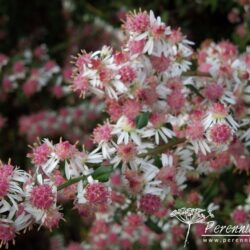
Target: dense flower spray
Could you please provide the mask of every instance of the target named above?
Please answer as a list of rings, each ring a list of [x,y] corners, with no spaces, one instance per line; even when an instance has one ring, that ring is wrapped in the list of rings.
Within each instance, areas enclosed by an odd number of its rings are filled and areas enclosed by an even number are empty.
[[[192,43],[177,29],[172,29],[151,11],[147,12],[140,11],[128,14],[123,26],[125,40],[119,52],[105,46],[100,50],[92,53],[82,52],[76,57],[71,89],[83,97],[93,94],[103,98],[109,118],[94,129],[92,139],[96,146],[89,153],[84,146],[60,140],[57,144],[45,139],[33,147],[29,155],[34,167],[31,175],[3,163],[0,179],[1,218],[0,223],[1,230],[0,241],[6,246],[15,238],[15,234],[35,224],[52,229],[57,226],[63,215],[60,211],[60,204],[66,200],[71,200],[81,216],[95,221],[91,228],[87,249],[109,249],[109,244],[129,250],[137,241],[148,250],[153,240],[159,241],[161,249],[169,249],[173,244],[177,245],[184,235],[184,228],[174,220],[168,221],[169,209],[174,205],[176,197],[181,196],[190,181],[196,181],[211,173],[219,173],[223,168],[233,166],[240,171],[249,171],[249,152],[246,147],[250,144],[249,123],[249,108],[250,52],[239,54],[236,47],[229,42],[211,43],[205,45],[194,54]],[[14,67],[18,77],[25,73],[25,66],[21,62]],[[233,215],[234,221],[245,221],[246,217],[237,209]],[[194,204],[203,198],[191,191],[188,201]],[[197,59],[198,71],[194,73],[190,70],[193,59]],[[118,210],[122,212],[124,218],[115,218]],[[72,243],[68,249],[82,248]],[[2,58],[2,66],[6,63],[7,58]],[[172,233],[160,235],[164,231]]]

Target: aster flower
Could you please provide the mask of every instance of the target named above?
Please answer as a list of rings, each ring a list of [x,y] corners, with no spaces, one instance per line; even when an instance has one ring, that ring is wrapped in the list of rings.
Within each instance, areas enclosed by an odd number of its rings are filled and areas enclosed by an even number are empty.
[[[36,179],[25,186],[25,190],[26,200],[24,204],[24,209],[27,213],[31,214],[37,224],[38,222],[39,226],[44,224],[46,220],[46,217],[50,214],[51,210],[58,209],[56,205],[57,199],[57,189],[54,183],[49,179],[44,179],[41,175],[37,175]]]
[[[99,51],[94,52],[96,53],[86,54],[84,51],[83,54],[78,56],[76,60],[77,71],[74,78],[73,83],[73,90],[80,91],[83,96],[87,90],[89,90],[99,95],[103,95],[106,92],[109,97],[117,99],[119,94],[123,93],[127,91],[127,87],[120,81],[120,77],[117,73],[118,69],[114,62],[114,59],[112,53],[112,49],[106,46],[105,46]]]
[[[129,119],[125,116],[121,116],[117,122],[114,126],[112,132],[112,134],[117,136],[117,144],[119,144],[123,142],[126,144],[131,140],[137,144],[138,145],[142,144],[141,143],[141,139],[138,132],[140,131],[137,128],[136,130],[135,123],[131,120]]]
[[[147,150],[154,147],[155,146],[151,143],[142,143],[139,145],[136,144],[131,141],[127,141],[129,142],[125,144],[126,143],[117,144],[116,146],[116,150],[117,154],[113,156],[113,157],[110,162],[115,165],[113,166],[116,168],[121,162],[122,164],[122,169],[125,170],[127,166],[131,166],[132,168],[136,168],[138,164],[143,160],[137,156],[146,152],[147,152]]]
[[[97,206],[107,204],[110,202],[111,188],[107,187],[102,183],[101,183],[96,180],[92,180],[94,179],[90,175],[87,179],[88,183],[84,185],[83,181],[78,182],[77,193],[77,201],[75,201],[79,204],[83,204],[87,203],[92,206]]]
[[[156,179],[157,173],[158,175],[159,169],[155,166],[153,165],[153,161],[148,159],[147,159],[140,162],[136,165],[131,166],[131,168],[129,168],[125,169],[124,174],[124,180],[130,191],[134,194],[139,194],[148,193],[153,194],[159,196],[161,195],[163,191],[161,185],[161,181]]]
[[[80,152],[76,147],[76,145],[72,145],[67,141],[61,141],[54,145],[46,139],[45,142],[48,146],[50,148],[50,152],[48,156],[48,160],[41,166],[44,172],[48,175],[52,172],[59,167],[59,162],[64,162],[64,166],[65,170],[66,178],[69,179],[72,177],[77,177],[81,175],[81,174],[88,175],[91,171],[87,165],[88,164],[94,164],[102,162],[102,158],[101,154],[97,153],[94,151],[90,153],[86,153],[84,149]]]
[[[0,219],[0,247],[4,246],[4,244],[7,249],[8,247],[9,242],[15,243],[15,239],[17,233],[18,234],[22,231],[26,231],[28,228],[32,226],[33,220],[31,215],[25,212],[21,206],[20,206],[18,210],[16,210],[16,207],[11,206],[13,207],[10,207],[8,216],[5,216]]]
[[[191,121],[188,125],[186,129],[186,137],[192,145],[192,149],[194,150],[197,155],[200,150],[203,154],[205,154],[211,151],[209,147],[205,138],[205,130],[203,125],[201,121],[193,120],[195,121]]]
[[[225,145],[229,144],[232,139],[233,131],[233,130],[228,124],[228,123],[219,122],[214,124],[208,129],[207,134],[208,140],[217,145]]]
[[[110,159],[111,155],[115,152],[115,149],[112,144],[112,126],[108,123],[104,123],[106,124],[101,125],[94,129],[93,136],[93,141],[98,144],[98,146],[95,151],[99,151],[100,148],[104,159]]]
[[[167,115],[163,113],[153,113],[149,119],[149,122],[147,126],[143,128],[141,133],[143,138],[149,138],[154,136],[155,142],[157,144],[161,143],[160,142],[160,137],[165,143],[169,142],[167,141],[172,138],[175,134],[172,130],[166,127],[165,124],[167,121]]]
[[[16,208],[17,210],[18,206],[18,203],[22,201],[23,201],[25,195],[23,189],[22,190],[22,185],[28,181],[30,177],[30,175],[24,171],[20,169],[16,168],[9,163],[4,165],[1,161],[0,164],[0,213],[4,213],[8,211],[9,211],[12,206]]]
[[[232,128],[235,132],[237,130],[239,125],[238,124],[228,112],[227,108],[222,104],[220,103],[215,103],[207,113],[204,118],[203,120],[203,124],[206,130],[212,125],[218,122],[227,122]]]

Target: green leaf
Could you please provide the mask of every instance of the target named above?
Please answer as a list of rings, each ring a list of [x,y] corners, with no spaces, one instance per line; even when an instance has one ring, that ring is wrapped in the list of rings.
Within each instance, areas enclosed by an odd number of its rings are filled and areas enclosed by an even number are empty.
[[[92,175],[92,177],[96,180],[97,180],[101,182],[107,182],[109,179],[110,175],[113,171],[113,170],[112,166],[102,166],[98,168],[97,168]]]
[[[243,205],[245,202],[246,198],[244,194],[237,192],[234,197],[236,203],[240,205]]]
[[[190,84],[187,84],[186,87],[190,89],[192,91],[197,95],[203,98],[205,98],[203,96],[197,88]]]
[[[146,225],[152,230],[158,234],[159,234],[163,233],[162,229],[154,222],[150,219],[149,219],[145,222],[145,226]]]
[[[191,206],[186,203],[186,202],[179,198],[178,198],[175,200],[174,207],[178,209],[179,208],[187,207]]]
[[[142,113],[136,117],[136,126],[139,130],[140,129],[146,126],[148,123],[150,113],[149,112],[146,112]]]

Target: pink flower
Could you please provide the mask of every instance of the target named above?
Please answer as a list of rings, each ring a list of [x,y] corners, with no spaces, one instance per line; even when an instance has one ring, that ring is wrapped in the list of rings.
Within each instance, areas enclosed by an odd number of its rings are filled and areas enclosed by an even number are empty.
[[[125,83],[129,83],[133,81],[135,79],[136,75],[136,73],[132,67],[128,66],[123,66],[119,71],[120,77],[121,75],[121,80]]]
[[[38,146],[35,146],[32,151],[32,153],[28,154],[28,157],[30,157],[32,161],[35,165],[39,165],[39,166],[45,163],[48,159],[50,152],[51,154],[51,148],[50,150],[49,146],[45,143],[42,144]]]
[[[158,72],[163,72],[167,70],[170,65],[170,59],[166,57],[163,54],[159,57],[155,56],[151,56],[150,59],[151,62],[154,69]]]
[[[130,41],[128,47],[129,45],[129,51],[133,54],[141,54],[143,51],[145,44],[146,43],[144,39],[138,41],[132,40]]]
[[[17,74],[19,73],[23,73],[25,69],[24,62],[20,60],[21,61],[16,61],[13,66],[13,68],[12,68],[14,73]]]
[[[87,78],[84,76],[78,75],[74,77],[73,84],[72,86],[73,90],[80,93],[80,95],[84,95],[86,91],[87,91],[89,87],[88,78]]]
[[[248,221],[249,217],[248,213],[242,209],[238,209],[234,210],[234,211],[232,215],[232,218],[235,224],[244,224]]]
[[[93,183],[87,185],[86,190],[85,197],[89,203],[95,205],[99,205],[106,204],[108,201],[110,194],[107,188],[101,183]]]
[[[209,84],[205,87],[204,92],[205,97],[212,101],[216,101],[223,95],[224,91],[224,90],[223,86],[215,83],[210,83],[212,84]]]
[[[40,185],[33,187],[30,197],[30,201],[33,206],[39,209],[44,209],[46,210],[50,208],[53,204],[55,200],[55,197],[50,186],[46,184],[41,184],[43,185]]]
[[[27,81],[23,84],[22,89],[25,95],[25,96],[29,97],[33,95],[33,94],[37,92],[38,88],[38,82],[35,80],[29,80]]]
[[[183,107],[185,103],[185,97],[181,91],[173,91],[167,98],[167,104],[169,105],[170,109],[173,113],[177,113],[178,114],[181,110]]]
[[[67,250],[84,250],[84,249],[80,244],[75,242],[72,242],[68,245]]]
[[[221,144],[225,144],[230,142],[232,138],[232,130],[229,125],[228,125],[225,123],[219,123],[212,125],[208,132],[210,140],[214,143],[219,145]]]
[[[149,24],[149,17],[147,13],[145,12],[140,12],[136,13],[131,13],[127,15],[127,18],[125,23],[124,26],[127,30],[133,32],[137,32],[139,33],[144,31],[148,28]]]
[[[205,130],[203,125],[201,121],[191,121],[190,124],[188,124],[186,131],[186,137],[192,140],[199,140],[204,138],[204,134]]]
[[[0,222],[0,245],[6,245],[7,249],[8,247],[8,242],[10,241],[14,241],[16,231],[14,227],[10,225]]]
[[[140,209],[147,214],[152,214],[156,213],[159,209],[161,204],[160,197],[152,194],[150,194],[149,193],[142,196],[139,203],[140,203]]]
[[[123,113],[125,116],[132,120],[136,118],[136,117],[139,113],[141,110],[141,105],[138,101],[134,100],[130,100],[130,99],[126,101],[125,102],[122,107]]]
[[[106,124],[98,126],[99,127],[95,128],[93,134],[95,144],[96,143],[107,142],[112,138],[111,131],[112,133],[112,128],[107,122]]]

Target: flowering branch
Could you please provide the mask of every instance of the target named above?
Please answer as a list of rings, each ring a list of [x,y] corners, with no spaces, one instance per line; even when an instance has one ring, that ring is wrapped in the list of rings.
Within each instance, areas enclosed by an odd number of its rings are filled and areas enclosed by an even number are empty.
[[[35,223],[50,230],[57,227],[63,215],[60,211],[60,203],[71,200],[81,216],[90,220],[97,218],[90,232],[103,231],[108,243],[115,233],[108,230],[110,223],[115,223],[115,227],[119,227],[119,232],[151,232],[144,229],[145,225],[155,231],[174,229],[172,223],[167,224],[165,205],[172,207],[176,194],[185,195],[182,190],[191,173],[195,173],[195,178],[206,175],[219,174],[221,169],[233,164],[240,170],[248,171],[250,158],[247,148],[250,136],[248,127],[242,127],[249,124],[249,107],[250,53],[239,54],[235,46],[228,42],[212,43],[197,52],[197,70],[190,71],[193,52],[192,43],[177,29],[171,29],[150,11],[150,13],[140,11],[128,14],[123,26],[127,38],[120,52],[105,46],[99,51],[93,53],[81,52],[76,58],[71,88],[83,97],[92,93],[105,98],[106,110],[111,118],[94,129],[92,138],[96,148],[89,153],[84,145],[81,149],[67,141],[61,140],[55,144],[47,139],[34,146],[28,155],[35,167],[34,176],[9,164],[0,164],[0,248],[13,240],[17,234]],[[181,213],[178,219],[189,226],[185,241],[186,245],[191,225],[200,222],[203,216],[197,216],[196,209],[191,213]],[[188,196],[188,203],[197,206],[207,195],[194,192]],[[147,215],[156,215],[159,220],[156,226],[146,221],[137,210]],[[138,240],[132,242],[121,234],[116,237],[119,244],[125,239],[124,246],[133,246]],[[26,71],[24,65],[19,63],[15,65],[17,77]],[[99,240],[99,234],[89,237],[93,240],[89,248],[96,249],[95,245]],[[0,67],[7,63],[6,58],[2,56]],[[122,216],[119,225],[115,220],[115,215]],[[82,183],[75,184],[81,180],[88,181],[86,185]],[[154,160],[154,156],[161,156],[158,162]],[[82,118],[82,112],[77,112],[77,117]],[[124,171],[115,171],[119,165]],[[193,74],[188,81],[187,74]],[[98,215],[105,212],[105,216]],[[159,145],[163,140],[165,144]],[[151,234],[146,237],[151,239]],[[115,205],[109,206],[110,202]]]
[[[168,149],[169,149],[179,144],[184,142],[187,139],[183,138],[173,138],[169,143],[161,145],[153,149],[148,150],[148,152],[144,153],[139,155],[139,157],[143,157],[142,158],[148,155],[153,156],[157,155],[161,153],[162,153]],[[86,175],[82,176],[81,176],[74,178],[71,179],[62,184],[63,185],[58,186],[57,190],[59,191],[65,188],[82,180],[87,178],[89,176],[84,176]]]

